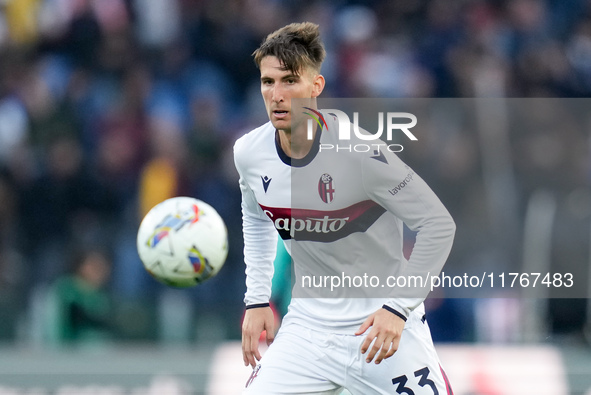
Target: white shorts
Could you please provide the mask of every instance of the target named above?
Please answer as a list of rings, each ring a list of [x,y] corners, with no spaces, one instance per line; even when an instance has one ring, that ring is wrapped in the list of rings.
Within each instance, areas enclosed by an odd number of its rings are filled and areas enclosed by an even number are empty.
[[[392,394],[421,395],[454,395],[441,366],[433,345],[429,328],[423,316],[413,313],[406,323],[397,352],[391,357],[382,361],[379,365],[365,362],[366,357],[359,352],[366,335],[357,336],[325,333],[309,329],[296,324],[290,324],[280,329],[273,344],[268,349],[246,384],[243,395],[316,394],[328,395],[338,394],[345,388],[353,395]]]

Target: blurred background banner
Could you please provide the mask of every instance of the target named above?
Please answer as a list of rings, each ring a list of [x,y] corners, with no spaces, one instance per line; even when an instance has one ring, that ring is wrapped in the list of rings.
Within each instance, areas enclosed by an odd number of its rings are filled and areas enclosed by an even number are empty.
[[[449,261],[450,275],[476,270],[481,274],[503,265],[503,273],[517,272],[520,286],[533,278],[522,273],[576,273],[577,293],[556,295],[554,286],[545,296],[519,298],[509,289],[495,297],[448,298],[446,292],[433,292],[427,303],[427,315],[436,343],[469,355],[484,349],[514,358],[509,348],[541,347],[559,382],[556,393],[587,395],[591,388],[591,304],[589,298],[591,247],[591,140],[588,98],[591,93],[591,4],[586,0],[367,0],[4,0],[0,2],[0,343],[0,390],[32,394],[37,384],[49,392],[70,385],[93,385],[94,380],[81,380],[56,369],[52,384],[17,379],[35,376],[57,361],[91,370],[93,353],[110,355],[96,364],[122,359],[116,369],[133,373],[133,365],[148,360],[133,383],[104,380],[127,392],[173,382],[181,389],[203,394],[214,374],[235,369],[216,362],[214,371],[200,368],[220,360],[217,353],[239,339],[245,289],[239,189],[231,152],[236,138],[267,121],[260,90],[259,73],[250,55],[268,33],[291,22],[308,20],[319,24],[328,54],[322,72],[327,81],[325,98],[359,98],[436,99],[439,104],[417,142],[405,143],[401,156],[436,192],[457,222],[456,240]],[[209,202],[225,220],[231,240],[228,259],[218,276],[195,288],[180,290],[165,287],[146,274],[136,252],[135,237],[141,219],[157,202],[182,194]],[[273,301],[279,318],[285,312],[291,288],[290,259],[280,245],[276,262]],[[458,384],[457,394],[508,395],[503,376],[496,376],[500,386],[477,387]],[[482,365],[487,372],[502,368],[496,356]],[[472,103],[464,115],[452,103],[466,99]],[[450,370],[450,380],[464,383],[465,376]],[[407,231],[406,253],[411,251],[414,235]],[[130,361],[113,350],[130,350]],[[465,369],[480,363],[467,357]],[[537,377],[555,377],[540,371]]]
[[[19,351],[3,348],[0,360],[0,395],[219,395],[240,394],[252,371],[242,364],[240,342],[226,342],[214,348],[201,346],[187,349],[172,347],[129,346],[90,352],[55,350]],[[569,370],[576,370],[580,374],[591,374],[589,359],[581,358],[581,353],[571,348],[560,350],[553,346],[543,345],[518,346],[512,345],[441,345],[437,347],[442,362],[453,385],[454,394],[561,395],[572,393],[584,393],[585,381],[568,374]],[[267,346],[261,346],[263,353]]]

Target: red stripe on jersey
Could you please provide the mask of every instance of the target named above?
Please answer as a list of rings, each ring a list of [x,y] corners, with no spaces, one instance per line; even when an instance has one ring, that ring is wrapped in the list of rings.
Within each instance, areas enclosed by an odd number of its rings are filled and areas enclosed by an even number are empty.
[[[446,386],[447,395],[453,395],[453,391],[449,382],[449,380],[443,368],[440,365],[440,369]]]
[[[282,239],[290,239],[329,242],[335,241],[356,232],[365,232],[386,210],[378,204],[370,200],[366,200],[342,209],[329,211],[324,210],[297,209],[269,207],[260,205],[264,212],[273,222]]]
[[[331,218],[340,218],[349,217],[350,222],[356,219],[369,209],[379,205],[371,200],[365,200],[345,208],[337,210],[322,210],[300,209],[269,207],[259,204],[262,209],[273,213],[275,218],[295,218],[299,219],[316,218],[327,216]]]

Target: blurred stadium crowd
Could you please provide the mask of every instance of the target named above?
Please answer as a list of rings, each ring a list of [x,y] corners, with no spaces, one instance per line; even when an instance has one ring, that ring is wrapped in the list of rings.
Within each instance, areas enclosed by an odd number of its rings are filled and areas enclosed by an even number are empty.
[[[591,92],[591,3],[587,0],[362,0],[4,0],[0,2],[0,341],[46,343],[46,300],[72,270],[89,281],[97,293],[88,304],[102,307],[102,299],[110,300],[110,309],[74,315],[105,330],[112,339],[199,341],[239,337],[244,287],[239,190],[230,150],[236,137],[267,120],[260,95],[258,73],[250,54],[268,33],[289,22],[309,20],[320,24],[328,54],[323,71],[327,81],[326,97],[588,97]],[[457,242],[450,261],[520,261],[521,234],[528,198],[541,187],[552,192],[564,208],[554,255],[581,265],[589,265],[590,167],[588,134],[554,129],[511,136],[498,161],[516,181],[492,212],[481,202],[491,198],[481,176],[486,158],[477,136],[466,130],[448,137],[433,136],[437,149],[411,150],[405,158],[440,196],[458,223]],[[174,292],[155,282],[143,270],[135,249],[135,236],[140,219],[155,203],[174,195],[190,195],[211,203],[225,219],[230,233],[230,257],[218,277],[194,289]],[[479,319],[474,300],[442,300],[431,303],[435,340],[472,341],[515,341],[510,303],[498,299],[488,311],[501,308],[495,338],[479,330]],[[572,300],[549,309],[550,331],[583,334],[586,300]],[[102,263],[80,270],[88,260]],[[53,339],[68,339],[76,336],[54,334]]]

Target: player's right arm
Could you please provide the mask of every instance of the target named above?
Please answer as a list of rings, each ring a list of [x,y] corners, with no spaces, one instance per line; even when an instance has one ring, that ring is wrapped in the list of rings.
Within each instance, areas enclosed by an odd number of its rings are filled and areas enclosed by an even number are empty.
[[[269,306],[270,297],[277,243],[277,233],[272,223],[259,206],[255,194],[249,185],[247,174],[250,158],[243,148],[244,143],[241,138],[234,147],[234,156],[236,167],[240,176],[240,186],[242,198],[242,211],[246,284],[246,291],[244,301],[246,308],[242,329],[242,348],[245,365],[250,365],[254,367],[261,356],[258,349],[259,341],[262,332],[266,331],[268,345],[272,341],[275,333],[273,312]]]
[[[261,357],[259,350],[259,340],[262,332],[266,331],[267,344],[272,343],[275,333],[274,322],[274,316],[269,304],[274,267],[273,262],[276,254],[277,234],[273,225],[269,220],[262,219],[252,212],[248,202],[251,198],[252,191],[244,189],[242,193],[243,230],[244,242],[244,253],[246,268],[246,291],[244,301],[246,308],[242,329],[242,343],[243,357],[245,365],[250,365],[254,368]]]

